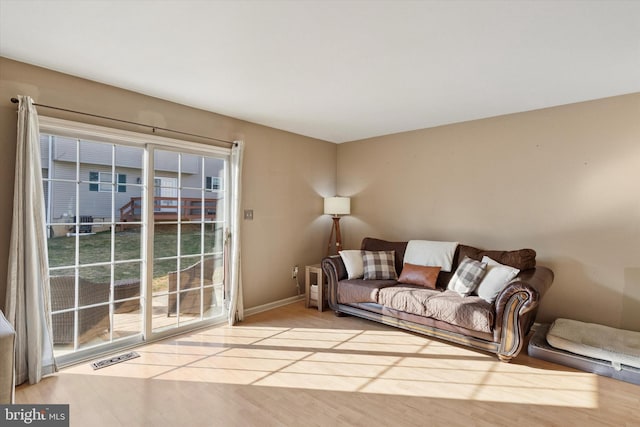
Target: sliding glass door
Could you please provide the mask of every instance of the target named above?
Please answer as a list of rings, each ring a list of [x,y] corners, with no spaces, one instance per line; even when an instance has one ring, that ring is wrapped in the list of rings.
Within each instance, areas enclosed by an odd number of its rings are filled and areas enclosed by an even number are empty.
[[[141,135],[82,126],[76,127],[70,122],[54,121],[55,127],[45,118],[41,123],[41,150],[46,212],[53,334],[56,359],[63,364],[104,351],[181,331],[225,318],[225,234],[228,229],[228,150],[192,145],[177,151],[169,141]]]
[[[157,149],[154,153],[153,237],[152,326],[154,333],[196,322],[223,314],[224,288],[224,232],[226,228],[227,208],[224,183],[227,172],[226,161],[222,158]]]

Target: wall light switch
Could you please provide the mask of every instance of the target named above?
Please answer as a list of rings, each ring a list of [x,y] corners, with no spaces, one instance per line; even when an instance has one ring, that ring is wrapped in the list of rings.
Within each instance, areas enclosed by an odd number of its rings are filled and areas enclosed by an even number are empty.
[[[253,220],[253,210],[244,210],[244,219],[247,220]]]

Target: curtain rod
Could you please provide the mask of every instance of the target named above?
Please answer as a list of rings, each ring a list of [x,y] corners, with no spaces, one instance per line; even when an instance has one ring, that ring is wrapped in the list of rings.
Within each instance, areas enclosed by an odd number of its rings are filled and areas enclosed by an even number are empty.
[[[165,131],[177,134],[195,137],[233,145],[237,144],[234,142],[216,138],[169,129],[136,122],[89,113],[68,109],[52,106],[36,103],[34,101],[33,105],[40,107],[62,111],[98,118],[124,123],[151,128],[153,133],[157,130]],[[15,104],[19,103],[18,98],[11,98],[11,102]]]

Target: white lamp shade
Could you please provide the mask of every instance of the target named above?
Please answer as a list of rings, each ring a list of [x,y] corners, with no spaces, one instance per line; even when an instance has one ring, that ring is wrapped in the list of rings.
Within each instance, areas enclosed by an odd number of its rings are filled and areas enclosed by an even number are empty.
[[[350,197],[328,197],[324,199],[324,213],[326,214],[335,216],[340,215],[350,215]]]

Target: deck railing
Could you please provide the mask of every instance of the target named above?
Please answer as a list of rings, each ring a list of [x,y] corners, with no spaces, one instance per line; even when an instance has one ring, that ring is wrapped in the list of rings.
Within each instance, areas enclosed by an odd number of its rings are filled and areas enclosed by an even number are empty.
[[[174,197],[154,197],[154,220],[174,221],[178,219],[191,221],[203,218],[209,220],[215,219],[217,203],[218,199],[206,199],[196,198],[183,198],[179,199]],[[129,202],[120,208],[120,222],[131,222],[140,221],[142,216],[142,197],[132,197]]]

